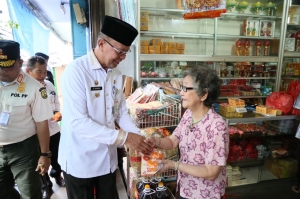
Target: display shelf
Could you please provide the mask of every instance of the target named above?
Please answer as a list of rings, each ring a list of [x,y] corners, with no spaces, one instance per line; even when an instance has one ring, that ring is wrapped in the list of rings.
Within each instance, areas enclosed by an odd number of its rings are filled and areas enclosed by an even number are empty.
[[[141,54],[140,57],[140,61],[171,61],[169,60],[176,61],[204,61],[211,62],[213,61],[220,62],[225,60],[221,57],[214,57],[210,55],[190,55],[172,54]]]
[[[141,36],[153,36],[166,37],[170,37],[175,38],[173,37],[182,38],[190,38],[194,39],[195,38],[200,39],[198,38],[205,39],[212,39],[214,38],[213,34],[197,33],[192,33],[176,32],[158,31],[140,31]]]
[[[300,75],[296,76],[298,75],[290,75],[292,76],[286,75],[282,75],[281,78],[284,79],[299,79],[300,77]]]
[[[222,13],[220,19],[227,20],[237,20],[254,19],[269,19],[273,20],[280,19],[283,17],[274,16],[262,15],[249,14],[235,13],[234,13]]]
[[[273,116],[268,117],[258,114],[257,114],[253,112],[245,112],[247,113],[243,113],[243,117],[241,118],[228,118],[223,116],[226,120],[228,122],[231,124],[236,123],[245,123],[254,122],[276,120],[280,120],[297,119],[298,117],[299,116],[291,115]]]
[[[141,80],[159,80],[157,81],[162,80],[171,80],[173,78],[177,78],[175,77],[141,77]]]
[[[161,13],[165,15],[165,14],[169,14],[182,15],[184,12],[184,10],[180,9],[174,9],[162,8],[146,7],[140,7],[140,10],[143,11],[148,11],[150,15],[151,14],[155,13],[153,14]]]
[[[278,57],[276,56],[240,56],[222,55],[216,55],[212,56],[215,58],[219,58],[224,61],[227,62],[278,62]]]
[[[197,61],[218,62],[278,62],[278,57],[272,56],[240,56],[220,55],[191,55],[171,54],[140,54],[140,61],[171,61],[169,60],[176,61]]]
[[[240,169],[242,176],[244,176],[247,180],[247,182],[243,183],[233,183],[231,187],[238,186],[242,185],[253,184],[258,182],[258,178],[260,171],[260,166],[254,166],[252,167],[240,168]]]
[[[278,177],[277,177],[273,174],[264,166],[262,166],[261,171],[261,175],[260,177],[261,181],[270,180],[278,179]]]
[[[235,35],[231,35],[219,34],[215,37],[217,37],[217,39],[238,39],[236,38],[243,39],[248,39],[259,40],[257,39],[262,40],[277,40],[281,38],[277,37],[271,37],[255,36],[247,36]]]
[[[219,97],[219,99],[224,99],[233,98],[237,98],[241,99],[244,98],[242,99],[249,98],[266,98],[269,96],[221,96],[223,97]]]
[[[263,159],[258,159],[258,158],[256,159],[247,159],[239,161],[231,162],[226,162],[229,164],[234,166],[238,166],[238,164],[243,164],[248,163],[253,164],[257,164],[261,165],[263,161]]]
[[[300,25],[296,24],[287,24],[288,27],[296,28],[300,28]]]
[[[276,77],[220,77],[220,79],[251,79],[255,80],[256,78],[256,80],[261,79],[259,80],[266,79],[276,79]]]
[[[284,57],[299,58],[300,58],[300,52],[295,52],[287,51],[285,52],[284,53]]]

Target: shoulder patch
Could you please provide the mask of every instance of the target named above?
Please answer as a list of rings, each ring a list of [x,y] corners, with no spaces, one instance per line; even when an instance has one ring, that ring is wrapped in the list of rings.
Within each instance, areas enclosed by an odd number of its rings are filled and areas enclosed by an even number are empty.
[[[48,95],[47,97],[47,92],[45,87],[43,87],[39,89],[40,92],[43,99],[47,99]]]

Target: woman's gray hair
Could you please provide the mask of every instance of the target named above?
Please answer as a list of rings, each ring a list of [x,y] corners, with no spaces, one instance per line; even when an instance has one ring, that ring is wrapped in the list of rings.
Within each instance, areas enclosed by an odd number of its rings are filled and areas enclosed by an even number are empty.
[[[216,102],[220,94],[220,89],[221,83],[219,78],[217,75],[215,70],[205,67],[191,67],[193,68],[189,68],[183,72],[183,77],[190,76],[193,80],[193,87],[198,95],[200,97],[208,93],[208,95],[204,102],[203,102],[205,106],[207,106],[211,107],[214,102]]]

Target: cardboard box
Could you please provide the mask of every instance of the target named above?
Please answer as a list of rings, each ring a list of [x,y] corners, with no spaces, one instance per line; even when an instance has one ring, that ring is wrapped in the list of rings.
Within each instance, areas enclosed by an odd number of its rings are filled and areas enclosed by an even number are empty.
[[[186,0],[176,0],[177,9],[184,9],[185,1]]]
[[[169,48],[162,48],[161,50],[161,54],[169,54],[168,49]]]
[[[149,46],[149,41],[145,40],[141,40],[140,43],[141,46]]]
[[[177,43],[176,44],[176,49],[179,50],[184,50],[185,48],[185,43],[181,42]]]
[[[282,166],[286,168],[290,168],[290,169],[295,171],[296,169],[297,171],[298,161],[296,160],[291,158],[287,158],[285,159],[278,159],[277,163]]]
[[[148,51],[149,50],[149,46],[140,46],[140,49],[143,50],[147,50]]]
[[[140,20],[140,30],[144,31],[148,31],[148,25],[149,25],[147,20],[142,19],[144,20]]]
[[[259,36],[259,20],[244,20],[243,25],[243,35],[246,36]]]
[[[161,46],[162,44],[162,43],[161,39],[151,39],[150,41],[150,45],[156,45]]]
[[[164,48],[165,49],[169,47],[169,42],[162,42],[161,46],[162,50]]]
[[[273,20],[260,20],[259,29],[259,36],[274,37],[275,28],[276,22]]]
[[[168,53],[169,54],[177,54],[177,52],[176,48],[169,48]]]
[[[285,45],[284,50],[287,51],[295,51],[295,38],[285,38]]]
[[[181,50],[177,49],[176,52],[176,54],[184,54],[184,50]]]
[[[159,50],[160,51],[161,50],[161,46],[159,45],[150,45],[149,48],[149,50]]]
[[[140,53],[143,54],[149,54],[149,50],[144,50],[140,49]]]
[[[169,48],[173,48],[176,49],[176,42],[169,42],[168,45]]]
[[[160,49],[154,49],[150,50],[149,48],[149,54],[160,54],[161,53]]]
[[[140,18],[141,20],[145,20],[149,21],[149,13],[147,12],[140,12]]]

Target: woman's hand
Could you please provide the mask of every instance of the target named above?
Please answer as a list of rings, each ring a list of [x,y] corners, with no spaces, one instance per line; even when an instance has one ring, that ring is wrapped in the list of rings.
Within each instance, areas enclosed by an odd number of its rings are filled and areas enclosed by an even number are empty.
[[[145,142],[150,146],[153,148],[155,148],[157,145],[156,141],[157,143],[157,139],[161,139],[159,138],[151,137],[144,140],[144,142]]]
[[[160,169],[158,173],[160,173],[165,171],[169,169],[174,169],[175,167],[175,162],[171,160],[161,160],[157,163],[163,164],[163,166],[161,170]]]

